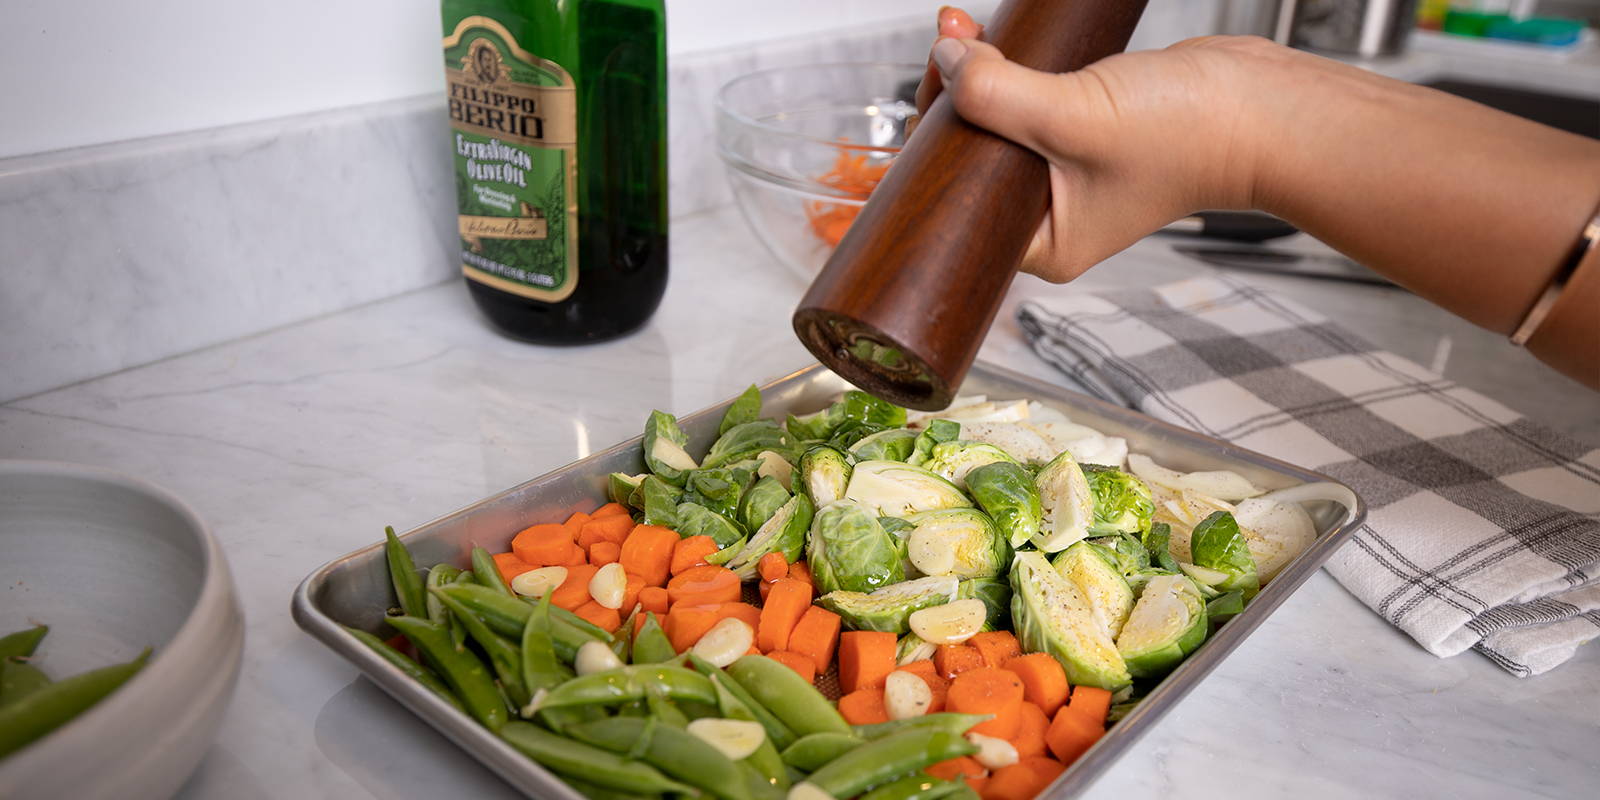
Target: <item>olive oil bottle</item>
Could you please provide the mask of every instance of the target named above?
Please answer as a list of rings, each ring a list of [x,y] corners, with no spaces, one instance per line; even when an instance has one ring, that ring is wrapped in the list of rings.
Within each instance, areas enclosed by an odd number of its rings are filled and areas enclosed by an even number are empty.
[[[576,344],[620,337],[640,327],[658,307],[667,279],[666,104],[663,0],[443,0],[443,43],[459,220],[459,259],[471,295],[488,319],[506,335],[541,344]]]

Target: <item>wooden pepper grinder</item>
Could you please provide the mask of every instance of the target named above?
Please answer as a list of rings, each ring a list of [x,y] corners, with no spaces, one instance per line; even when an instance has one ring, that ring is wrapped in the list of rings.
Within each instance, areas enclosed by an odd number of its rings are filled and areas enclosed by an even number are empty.
[[[866,391],[910,408],[938,411],[949,404],[976,355],[1048,205],[1050,189],[1046,162],[1034,152],[960,119],[947,95],[938,97],[798,306],[792,321],[800,340],[825,365]],[[1039,70],[1061,73],[1077,69],[1124,50],[1145,6],[1145,0],[1005,0],[984,36],[1012,61]]]

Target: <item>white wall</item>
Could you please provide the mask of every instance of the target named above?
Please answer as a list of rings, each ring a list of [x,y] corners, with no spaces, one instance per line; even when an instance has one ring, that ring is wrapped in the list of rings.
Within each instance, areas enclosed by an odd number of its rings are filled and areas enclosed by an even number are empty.
[[[249,4],[224,0],[0,0],[0,29],[7,31],[6,46],[0,49],[0,158],[442,92],[439,3],[431,0],[277,0]],[[669,0],[669,54],[679,54],[903,18],[927,16],[930,33],[940,0]]]

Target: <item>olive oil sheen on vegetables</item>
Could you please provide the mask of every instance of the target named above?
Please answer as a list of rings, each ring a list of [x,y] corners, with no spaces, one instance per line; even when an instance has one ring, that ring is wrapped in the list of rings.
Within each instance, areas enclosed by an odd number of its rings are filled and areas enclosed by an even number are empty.
[[[621,337],[640,327],[658,307],[667,279],[666,116],[663,0],[443,0],[443,44],[459,222],[459,260],[472,298],[496,328],[515,338],[543,344],[575,344]]]

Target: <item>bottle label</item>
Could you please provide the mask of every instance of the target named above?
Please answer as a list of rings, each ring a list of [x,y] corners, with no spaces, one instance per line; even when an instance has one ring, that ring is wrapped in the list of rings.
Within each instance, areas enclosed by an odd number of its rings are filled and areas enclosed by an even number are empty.
[[[573,79],[560,65],[523,50],[504,25],[489,17],[475,16],[463,19],[443,41],[458,202],[462,269],[468,279],[517,295],[554,303],[570,296],[577,284],[576,95]]]

